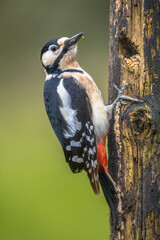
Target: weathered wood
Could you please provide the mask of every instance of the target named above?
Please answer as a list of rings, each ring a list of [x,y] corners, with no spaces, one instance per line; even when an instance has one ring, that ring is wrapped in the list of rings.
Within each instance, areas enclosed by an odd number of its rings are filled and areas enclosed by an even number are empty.
[[[111,0],[110,7],[110,51],[109,74],[109,102],[111,103],[116,97],[116,92],[113,86],[114,82],[120,89],[125,82],[132,83],[132,88],[126,90],[126,95],[146,100],[143,104],[130,103],[124,107],[119,103],[116,108],[111,126],[108,144],[109,152],[109,172],[122,191],[122,205],[116,217],[117,221],[113,221],[112,214],[110,219],[111,227],[111,239],[139,240],[140,239],[150,240],[155,239],[160,239],[160,1],[156,0]]]

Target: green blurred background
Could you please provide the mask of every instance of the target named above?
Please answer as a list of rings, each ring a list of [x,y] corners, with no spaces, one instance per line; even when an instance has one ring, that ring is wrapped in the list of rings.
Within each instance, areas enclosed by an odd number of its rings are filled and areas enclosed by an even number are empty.
[[[43,101],[43,88],[45,76],[39,59],[42,46],[48,41],[56,37],[71,36],[81,31],[85,31],[85,39],[80,39],[79,46],[78,59],[80,64],[95,80],[101,90],[105,101],[107,101],[108,48],[108,21],[109,3],[105,0],[98,1],[86,0],[61,0],[57,1],[51,0],[14,0],[0,0],[0,81],[1,85],[0,90],[1,119],[0,130],[1,135],[0,144],[0,189],[1,193],[0,202],[0,240],[7,240],[96,240],[109,240],[109,210],[102,193],[98,196],[94,196],[85,172],[80,174],[73,175],[65,161],[61,147],[51,127],[46,114]]]

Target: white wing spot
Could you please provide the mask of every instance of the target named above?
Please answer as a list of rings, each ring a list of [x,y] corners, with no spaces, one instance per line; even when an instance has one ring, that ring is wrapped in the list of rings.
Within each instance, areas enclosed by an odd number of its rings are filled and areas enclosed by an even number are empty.
[[[87,171],[91,174],[92,170],[91,168]]]
[[[93,168],[96,168],[97,164],[97,161],[95,161],[91,160],[91,164]]]
[[[90,166],[89,162],[87,162],[86,167],[89,168],[89,164]]]
[[[93,154],[93,150],[90,148],[89,147],[88,154],[92,155]]]
[[[87,147],[85,147],[84,150],[85,153],[87,151]]]
[[[71,151],[71,146],[69,144],[67,147],[66,145],[66,150],[69,151]]]
[[[83,162],[83,158],[78,158],[78,156],[76,155],[72,157],[72,161],[74,162],[81,163]]]
[[[94,135],[92,139],[91,137],[86,135],[87,142],[88,140],[91,144],[92,146],[94,142]]]
[[[76,147],[81,147],[81,142],[79,141],[76,142],[75,140],[72,140],[70,143],[71,146]]]
[[[93,125],[92,126],[91,124],[90,129],[93,130]]]

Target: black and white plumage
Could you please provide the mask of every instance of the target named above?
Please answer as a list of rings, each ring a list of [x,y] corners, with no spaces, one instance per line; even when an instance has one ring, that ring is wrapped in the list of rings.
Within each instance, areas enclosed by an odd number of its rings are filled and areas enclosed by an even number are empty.
[[[123,93],[128,84],[124,85],[120,91],[116,86],[118,92],[118,96],[114,102],[110,105],[105,105],[102,98],[101,93],[90,75],[85,72],[80,66],[76,60],[77,44],[78,40],[83,36],[82,32],[70,38],[63,37],[55,39],[49,42],[42,48],[41,55],[41,61],[46,73],[46,79],[44,89],[44,98],[46,110],[48,116],[53,129],[58,139],[62,146],[67,163],[68,162],[72,172],[76,173],[82,171],[83,169],[87,172],[90,182],[95,193],[99,194],[99,176],[106,180],[100,183],[108,183],[108,179],[107,158],[105,147],[106,137],[109,132],[109,122],[111,118],[113,108],[119,100],[139,101],[137,100],[123,95]],[[106,184],[102,184],[102,188],[108,188]],[[99,174],[102,170],[105,174]]]
[[[81,172],[83,169],[87,172],[90,182],[95,193],[98,194],[99,192],[98,165],[97,160],[97,155],[96,140],[92,118],[92,110],[89,97],[87,92],[83,85],[73,75],[74,73],[84,75],[84,71],[81,69],[74,66],[74,63],[68,68],[64,65],[70,63],[71,58],[76,52],[77,48],[74,44],[82,37],[83,33],[81,33],[68,40],[68,38],[58,38],[46,44],[43,48],[41,54],[42,63],[46,72],[46,79],[44,89],[44,100],[47,114],[53,129],[58,139],[62,146],[66,160],[68,163],[73,173]],[[59,48],[59,51],[56,55],[56,52]]]
[[[92,185],[97,189],[98,187],[97,181],[98,181],[97,161],[96,142],[93,125],[91,117],[92,112],[88,96],[85,89],[73,78],[72,77],[64,79],[60,77],[61,71],[46,79],[44,89],[44,98],[46,110],[51,124],[56,135],[58,139],[62,146],[65,156],[67,162],[68,162],[71,169],[74,173],[82,171],[84,169],[87,171]],[[94,179],[97,179],[96,183]]]

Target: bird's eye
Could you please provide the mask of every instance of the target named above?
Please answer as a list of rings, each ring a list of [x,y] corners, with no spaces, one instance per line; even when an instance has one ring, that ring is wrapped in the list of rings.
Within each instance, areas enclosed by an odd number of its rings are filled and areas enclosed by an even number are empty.
[[[58,47],[54,45],[50,47],[51,51],[55,52],[58,48]]]

